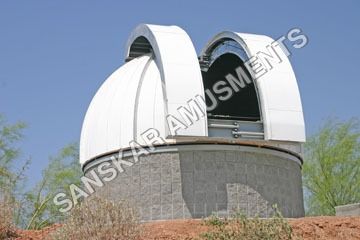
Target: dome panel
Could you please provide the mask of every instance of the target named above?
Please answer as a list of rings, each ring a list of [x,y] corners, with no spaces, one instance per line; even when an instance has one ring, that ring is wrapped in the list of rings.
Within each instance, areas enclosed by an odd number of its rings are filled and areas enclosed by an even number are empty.
[[[161,26],[146,24],[141,24],[134,29],[127,42],[125,59],[129,59],[134,55],[131,51],[133,45],[140,36],[146,38],[151,47],[155,57],[154,59],[159,69],[164,90],[163,93],[166,100],[165,107],[165,115],[171,115],[181,119],[178,112],[178,107],[187,106],[189,100],[193,99],[197,96],[205,97],[200,67],[195,49],[190,38],[184,30],[176,26]],[[185,129],[181,129],[175,134],[178,136],[208,136],[207,120],[206,116],[192,125]],[[166,127],[166,136],[172,135]]]
[[[159,129],[160,126],[164,126],[165,113],[164,104],[164,99],[162,90],[161,79],[159,71],[156,65],[155,61],[151,60],[146,70],[146,74],[144,74],[140,88],[138,100],[136,104],[136,115],[134,120],[136,123],[134,127],[134,140],[141,144],[145,144],[145,143],[140,135],[150,128],[156,128],[160,132],[162,137],[166,136],[165,135],[164,127]]]
[[[121,97],[121,103],[122,109],[119,109],[122,114],[121,119],[118,119],[117,122],[121,122],[120,144],[117,149],[124,147],[128,147],[130,141],[134,140],[133,129],[135,127],[134,122],[134,115],[136,99],[138,89],[141,78],[144,71],[149,60],[150,60],[149,56],[142,56],[137,59],[141,60],[141,64],[139,64],[133,75],[128,79],[127,84],[123,87],[126,89],[124,93]]]
[[[305,127],[302,107],[300,95],[296,78],[289,60],[281,48],[280,51],[275,51],[281,60],[281,62],[269,70],[264,74],[259,76],[255,74],[252,74],[257,89],[261,111],[261,116],[264,127],[264,132],[265,140],[305,142]],[[268,46],[273,46],[275,42],[272,38],[262,35],[251,34],[223,31],[212,38],[202,51],[201,56],[205,57],[209,55],[216,45],[230,39],[237,42],[244,50],[248,58],[259,58],[258,53],[267,53]]]
[[[115,85],[118,84],[117,79],[125,79],[127,72],[128,74],[137,62],[136,60],[130,64],[125,65],[118,69],[104,82],[95,95],[88,108],[83,124],[81,133],[80,150],[80,161],[81,163],[87,159],[91,156],[96,156],[100,149],[105,149],[100,146],[104,142],[106,143],[107,139],[103,137],[107,134],[102,134],[101,130],[104,130],[100,127],[108,124],[100,123],[100,116],[104,116],[104,112],[106,104],[106,100],[111,89],[115,89]]]
[[[135,105],[139,84],[143,76],[147,75],[146,65],[154,61],[148,56],[141,56],[125,64],[113,73],[102,85],[92,100],[85,117],[82,129],[80,145],[80,163],[83,164],[87,161],[105,153],[129,146],[129,142],[133,140],[134,118]],[[156,64],[152,64],[152,72],[159,74]],[[153,106],[149,111],[154,112]]]

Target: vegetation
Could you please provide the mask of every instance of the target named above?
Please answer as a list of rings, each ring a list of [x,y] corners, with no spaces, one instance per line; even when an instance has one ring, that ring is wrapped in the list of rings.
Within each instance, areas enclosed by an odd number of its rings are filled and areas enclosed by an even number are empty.
[[[13,221],[13,215],[14,203],[4,191],[0,192],[0,240],[12,238],[10,237],[16,237],[15,228]]]
[[[73,239],[82,240],[95,239],[118,240],[135,240],[140,239],[141,231],[136,211],[126,202],[114,202],[95,197],[85,201],[78,205],[72,210],[68,219],[63,226],[49,237],[51,239]]]
[[[6,239],[15,235],[14,234],[15,222],[20,219],[21,199],[22,199],[20,190],[24,179],[24,173],[30,161],[25,161],[20,169],[15,167],[15,161],[19,159],[20,155],[20,151],[18,145],[23,136],[22,132],[25,127],[24,123],[19,122],[11,125],[7,123],[4,116],[0,114],[0,239]]]
[[[23,190],[24,182],[25,178],[24,174],[31,161],[28,160],[19,165],[20,151],[18,146],[23,137],[23,131],[26,125],[21,122],[13,124],[8,124],[3,115],[0,115],[0,202],[1,206],[0,217],[0,235],[7,232],[14,224],[27,229],[40,229],[53,223],[62,221],[66,216],[58,211],[57,207],[52,202],[52,197],[60,191],[67,192],[68,190],[67,186],[72,183],[78,184],[82,175],[81,169],[78,163],[78,148],[77,144],[71,144],[63,148],[56,157],[50,158],[49,164],[43,171],[43,178],[34,188],[27,192]],[[17,169],[16,166],[22,166]]]
[[[27,222],[26,227],[28,229],[40,229],[54,223],[63,221],[66,216],[65,214],[59,211],[57,206],[53,204],[52,200],[55,195],[60,192],[69,192],[68,187],[71,183],[80,185],[80,178],[82,174],[78,161],[79,158],[78,153],[78,148],[77,144],[70,144],[62,149],[56,157],[51,158],[48,166],[43,170],[42,179],[35,187],[35,188],[25,194],[26,199],[29,205],[26,215]]]
[[[30,161],[26,161],[21,169],[16,169],[14,165],[15,161],[19,158],[20,151],[17,145],[23,136],[23,129],[25,128],[25,124],[21,122],[16,123],[11,125],[7,123],[5,117],[0,114],[0,189],[7,192],[10,192],[14,195],[16,195],[24,176],[24,172]]]
[[[240,240],[244,239],[251,240],[280,240],[297,239],[297,237],[293,235],[292,229],[288,222],[283,218],[280,212],[275,209],[275,213],[273,217],[268,219],[248,218],[244,215],[239,213],[229,219],[222,219],[218,217],[214,216],[210,217],[209,219],[205,220],[205,224],[211,227],[209,232],[202,234],[201,238],[207,240]]]
[[[24,173],[30,161],[25,161],[23,165],[18,170],[20,153],[18,146],[23,136],[24,123],[8,124],[3,116],[0,114],[0,239],[8,239],[15,236],[15,223],[27,229],[40,229],[51,224],[65,221],[64,226],[52,236],[56,239],[121,239],[136,240],[140,235],[140,230],[135,212],[126,202],[113,203],[108,201],[97,199],[90,200],[77,207],[67,216],[60,212],[52,202],[52,198],[59,192],[67,193],[69,184],[75,184],[80,185],[80,178],[82,174],[78,161],[79,157],[77,144],[71,144],[65,147],[59,152],[57,156],[50,158],[49,165],[42,171],[42,179],[34,188],[27,192],[22,189],[25,180]]]
[[[303,169],[303,178],[307,207],[307,214],[312,215],[335,215],[335,206],[353,203],[360,201],[360,125],[359,119],[352,119],[345,122],[341,122],[333,120],[328,120],[317,133],[308,139],[305,148],[305,159]]]

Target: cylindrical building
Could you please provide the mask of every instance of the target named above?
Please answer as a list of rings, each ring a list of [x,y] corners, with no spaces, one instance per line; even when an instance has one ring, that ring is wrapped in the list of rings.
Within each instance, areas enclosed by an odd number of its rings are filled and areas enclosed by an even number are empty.
[[[93,171],[106,175],[111,173],[105,170],[121,155],[124,161],[116,177],[108,177],[103,187],[96,188],[96,195],[117,200],[126,199],[134,203],[139,209],[143,221],[164,219],[199,218],[215,214],[225,217],[238,210],[248,215],[266,217],[271,215],[271,206],[276,203],[285,217],[302,217],[304,213],[301,173],[302,157],[302,144],[306,139],[301,101],[296,79],[286,53],[279,43],[266,36],[231,32],[223,32],[215,36],[206,46],[198,57],[189,36],[180,27],[172,26],[139,25],[130,35],[126,49],[126,63],[113,73],[98,90],[89,107],[82,128],[80,147],[80,162],[86,175]]]

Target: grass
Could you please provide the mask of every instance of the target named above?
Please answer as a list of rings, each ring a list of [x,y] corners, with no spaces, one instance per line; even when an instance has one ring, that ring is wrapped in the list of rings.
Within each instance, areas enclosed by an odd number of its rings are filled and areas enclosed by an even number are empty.
[[[253,218],[249,218],[244,215],[240,213],[236,213],[235,215],[230,218],[223,219],[216,216],[212,216],[205,220],[205,224],[210,227],[210,231],[203,233],[200,237],[200,239],[207,240],[244,240],[242,239],[251,240],[280,240],[301,239],[294,234],[290,225],[287,221],[275,207],[273,217],[266,219],[261,219],[257,217]]]
[[[136,211],[126,202],[115,202],[95,197],[84,202],[74,208],[71,212],[69,217],[61,228],[60,228],[54,233],[50,235],[49,239],[58,240],[56,239],[79,240],[103,240],[113,240],[117,239],[122,240],[136,240],[140,238],[141,230]]]

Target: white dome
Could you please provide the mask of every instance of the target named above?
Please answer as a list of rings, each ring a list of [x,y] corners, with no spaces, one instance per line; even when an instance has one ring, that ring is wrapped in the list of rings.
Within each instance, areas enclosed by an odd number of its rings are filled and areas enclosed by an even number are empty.
[[[113,73],[102,85],[92,100],[85,117],[82,128],[80,144],[80,163],[83,164],[90,160],[110,152],[129,147],[129,143],[133,140],[140,144],[145,143],[139,135],[150,128],[155,128],[163,139],[171,135],[167,127],[166,116],[170,114],[180,118],[177,109],[181,106],[187,106],[187,101],[199,95],[204,98],[204,93],[200,68],[196,52],[188,35],[181,28],[174,26],[166,27],[146,25],[141,25],[140,30],[136,29],[130,38],[137,39],[139,32],[150,40],[156,38],[150,34],[155,30],[162,36],[157,36],[156,41],[163,42],[161,46],[151,45],[155,53],[151,52],[134,57]],[[186,135],[207,136],[206,116],[187,128],[179,130],[176,135]],[[130,47],[133,41],[129,41],[129,54],[131,54]]]
[[[150,128],[156,128],[164,136],[165,131],[163,122],[165,118],[163,96],[160,74],[155,62],[150,56],[141,56],[125,64],[114,72],[103,84],[94,97],[88,109],[84,122],[82,131],[80,153],[82,163],[83,162],[96,156],[119,149],[121,147],[128,147],[130,141],[135,140],[142,144],[139,134]]]
[[[189,106],[189,101],[199,97],[205,100],[205,94],[202,73],[197,55],[191,40],[184,30],[176,26],[160,26],[143,24],[138,26],[130,35],[126,49],[126,63],[112,74],[103,84],[94,97],[87,111],[83,124],[80,143],[80,163],[83,165],[91,160],[115,151],[129,147],[129,143],[133,140],[140,144],[144,144],[141,134],[150,128],[156,129],[167,142],[174,142],[167,137],[172,136],[232,137],[237,138],[239,133],[252,134],[252,127],[244,130],[237,129],[240,123],[233,120],[220,121],[212,119],[206,114],[192,125],[180,130],[174,134],[169,128],[167,121],[169,115],[181,119],[182,115],[178,112],[179,107]],[[258,127],[255,134],[265,141],[300,142],[305,142],[305,129],[300,95],[295,76],[287,56],[282,51],[276,53],[282,56],[282,63],[263,76],[257,78],[253,76],[253,82],[256,90],[258,101],[257,105],[261,112],[259,119],[249,125],[256,123]],[[210,56],[215,48],[230,39],[238,44],[246,58],[251,58],[271,45],[274,40],[266,36],[231,32],[222,32],[214,37],[206,46],[200,56],[201,61]],[[239,105],[236,101],[232,108],[237,109]],[[202,103],[198,103],[205,111],[206,106]]]

